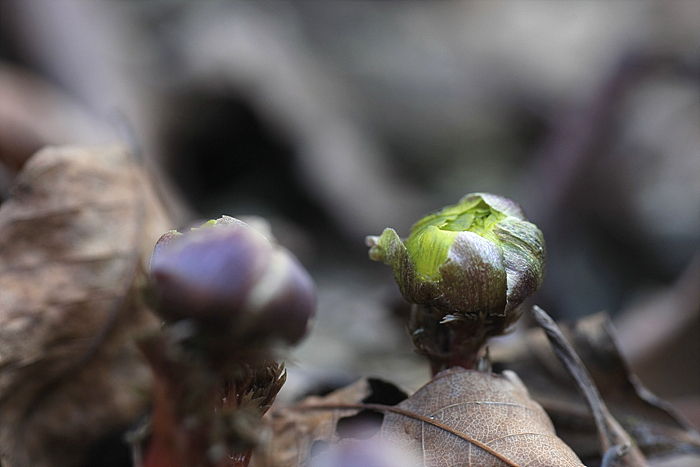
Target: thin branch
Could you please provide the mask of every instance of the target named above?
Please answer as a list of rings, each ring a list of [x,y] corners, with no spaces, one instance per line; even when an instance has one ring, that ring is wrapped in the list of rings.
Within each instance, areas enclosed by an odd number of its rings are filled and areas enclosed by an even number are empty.
[[[616,467],[622,459],[630,450],[630,444],[624,444],[622,445],[617,445],[610,448],[605,454],[602,459],[601,463],[601,467]]]
[[[612,466],[621,461],[624,467],[643,467],[647,465],[644,457],[637,447],[630,449],[631,439],[629,435],[619,424],[609,411],[591,377],[577,353],[556,324],[548,314],[537,306],[533,306],[532,311],[533,317],[537,323],[545,332],[555,353],[562,362],[568,372],[574,379],[590,410],[595,422],[601,443],[601,457],[609,457],[608,462],[613,462]],[[621,446],[627,446],[629,449],[622,450]],[[615,455],[614,459],[610,460],[610,457]]]
[[[615,445],[613,432],[606,420],[604,412],[607,411],[598,390],[580,358],[571,345],[566,339],[556,324],[546,312],[535,305],[532,310],[535,321],[545,332],[555,352],[577,384],[577,386],[584,397],[594,419],[601,441],[601,455],[605,454],[611,447]]]

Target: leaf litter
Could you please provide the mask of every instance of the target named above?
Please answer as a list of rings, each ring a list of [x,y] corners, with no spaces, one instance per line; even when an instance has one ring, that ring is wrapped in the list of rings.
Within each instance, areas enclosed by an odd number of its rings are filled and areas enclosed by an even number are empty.
[[[144,282],[152,244],[169,224],[166,212],[155,194],[148,175],[126,148],[120,145],[107,146],[44,148],[31,158],[14,181],[12,195],[0,208],[0,452],[5,467],[31,465],[35,467],[80,465],[90,444],[100,437],[122,429],[146,410],[151,376],[133,341],[133,335],[146,329],[158,329],[159,323],[140,298],[139,287]]]
[[[629,434],[645,456],[650,458],[683,454],[694,454],[700,456],[700,434],[671,406],[647,390],[632,371],[618,348],[614,327],[606,313],[597,313],[570,324],[559,324],[560,329],[584,364],[612,415]],[[492,345],[491,353],[496,369],[508,368],[518,372],[535,400],[542,404],[552,419],[559,435],[584,459],[592,459],[599,456],[600,443],[592,417],[582,396],[578,393],[577,386],[553,351],[542,329],[532,329],[521,339],[506,345]]]
[[[274,467],[306,465],[306,458],[314,441],[337,442],[338,438],[335,428],[342,417],[352,416],[361,410],[373,410],[385,413],[381,428],[375,439],[382,443],[389,443],[422,466],[549,466],[553,465],[582,466],[575,453],[556,437],[551,422],[542,408],[529,397],[527,390],[514,373],[508,371],[503,375],[471,370],[453,369],[441,373],[411,396],[394,406],[360,402],[368,395],[366,379],[323,398],[313,397],[293,406],[271,411],[275,436],[269,452],[258,466]],[[294,452],[295,456],[279,457],[283,449],[275,443],[275,437],[287,439],[287,452]]]
[[[538,336],[535,344],[529,338],[527,344],[538,348],[529,354],[520,345],[508,355],[514,361],[546,356],[546,364],[557,371],[534,371],[532,366],[514,365],[510,367],[523,369],[524,379],[533,385],[535,401],[515,372],[506,370],[501,374],[470,370],[452,369],[439,374],[421,389],[397,405],[373,404],[366,403],[368,391],[366,379],[333,393],[326,399],[313,397],[291,407],[273,408],[273,443],[261,462],[254,465],[267,467],[316,465],[311,447],[317,441],[340,444],[341,450],[354,446],[358,449],[367,443],[354,439],[341,439],[336,431],[344,418],[356,416],[361,410],[373,410],[384,414],[380,432],[371,439],[378,446],[392,445],[420,466],[464,465],[553,466],[583,465],[577,454],[586,453],[593,465],[645,466],[647,456],[698,452],[698,433],[665,403],[644,389],[631,372],[616,348],[612,326],[607,317],[599,314],[584,319],[575,325],[559,327],[550,322],[548,333],[559,335],[560,342],[549,342],[541,329],[533,329],[530,334]],[[294,461],[279,463],[280,445],[274,439],[285,439],[305,448],[295,451]],[[555,419],[567,442],[556,436],[554,426],[542,404]],[[323,429],[318,433],[314,420],[322,420]],[[581,432],[588,441],[585,446],[580,446]],[[599,425],[597,430],[592,413],[598,413]],[[577,384],[570,371],[579,372]],[[562,381],[566,382],[564,395],[561,389]],[[571,360],[562,365],[561,358]]]

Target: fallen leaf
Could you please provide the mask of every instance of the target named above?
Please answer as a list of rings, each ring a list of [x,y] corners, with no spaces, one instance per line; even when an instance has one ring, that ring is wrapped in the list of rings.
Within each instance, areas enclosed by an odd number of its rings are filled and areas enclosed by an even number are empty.
[[[493,466],[583,466],[575,453],[556,435],[552,424],[542,407],[531,399],[527,390],[515,373],[507,371],[502,375],[470,370],[452,369],[441,373],[410,397],[386,413],[380,434],[383,441],[390,442],[410,453],[426,467],[463,465],[484,467]]]
[[[363,428],[371,427],[372,422],[378,422],[372,433],[379,431],[379,420],[371,420],[363,416],[367,405],[380,404],[386,408],[408,397],[405,393],[394,385],[378,379],[364,378],[350,385],[332,392],[323,397],[309,396],[297,404],[274,406],[265,417],[270,423],[272,435],[267,446],[253,457],[250,467],[295,467],[307,465],[312,455],[348,436],[362,435]]]
[[[606,400],[613,414],[623,425],[647,456],[692,452],[700,457],[700,434],[669,404],[651,393],[632,372],[629,366],[618,350],[613,324],[605,313],[601,313],[582,320],[567,330],[576,346],[577,352],[584,361],[596,384]]]
[[[150,373],[132,339],[135,333],[159,327],[159,322],[140,300],[139,288],[146,278],[147,262],[155,242],[161,233],[169,228],[167,217],[150,184],[149,177],[124,147],[115,145],[103,147],[60,147],[42,149],[28,161],[13,183],[13,196],[0,207],[0,456],[3,467],[66,467],[82,465],[85,452],[96,439],[123,429],[147,409],[148,398],[144,393],[151,385]]]
[[[342,418],[353,416],[360,412],[362,408],[323,410],[315,410],[316,407],[324,407],[338,405],[356,404],[360,403],[371,394],[371,386],[367,379],[362,379],[350,385],[335,391],[324,397],[311,396],[306,398],[302,402],[291,407],[273,407],[266,417],[270,421],[273,435],[267,447],[261,452],[256,453],[251,463],[251,467],[298,467],[306,464],[315,443],[330,444],[338,441],[339,437],[336,431],[337,422]]]
[[[648,391],[632,372],[617,347],[613,325],[605,312],[584,318],[573,325],[558,325],[584,363],[610,412],[633,439],[646,457],[667,456],[684,453],[694,453],[700,456],[700,435],[671,406]],[[599,461],[599,442],[593,420],[583,398],[579,395],[574,382],[553,352],[542,329],[533,329],[521,340],[505,346],[493,345],[490,352],[496,369],[510,368],[520,375],[533,396],[546,410],[552,419],[559,434],[584,460]]]
[[[293,406],[274,408],[270,413],[273,435],[265,455],[254,458],[253,467],[300,467],[309,464],[315,442],[324,445],[337,443],[350,449],[364,445],[347,438],[341,440],[338,434],[339,424],[363,411],[373,411],[384,414],[382,425],[372,440],[397,448],[413,462],[422,467],[465,465],[482,467],[495,466],[525,467],[550,466],[584,466],[573,451],[556,436],[551,422],[542,408],[530,398],[527,390],[514,372],[506,372],[502,375],[470,370],[452,369],[441,373],[414,394],[396,405],[372,402],[369,380],[363,380],[321,398],[313,397]]]

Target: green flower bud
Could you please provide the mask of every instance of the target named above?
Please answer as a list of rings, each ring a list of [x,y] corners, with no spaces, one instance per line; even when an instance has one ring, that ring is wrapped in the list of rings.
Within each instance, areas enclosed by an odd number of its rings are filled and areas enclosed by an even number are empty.
[[[428,307],[438,314],[443,323],[479,317],[486,320],[498,317],[504,327],[519,316],[517,307],[541,285],[545,263],[545,247],[543,235],[537,227],[528,221],[519,205],[509,199],[486,193],[468,194],[455,205],[446,207],[419,220],[412,228],[408,238],[402,241],[394,229],[386,228],[380,237],[370,236],[365,240],[370,249],[369,255],[372,260],[384,262],[393,268],[394,275],[404,297],[410,302]]]

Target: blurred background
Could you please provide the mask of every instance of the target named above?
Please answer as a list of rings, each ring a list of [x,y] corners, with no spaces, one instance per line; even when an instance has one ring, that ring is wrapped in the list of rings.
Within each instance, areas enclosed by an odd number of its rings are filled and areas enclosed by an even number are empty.
[[[415,389],[429,378],[428,367],[413,353],[402,323],[406,311],[388,267],[368,261],[364,238],[391,226],[404,236],[417,218],[478,190],[515,198],[545,234],[548,250],[548,273],[535,301],[557,319],[571,320],[605,309],[614,317],[623,350],[646,385],[700,423],[700,25],[700,1],[588,1],[432,2],[112,2],[3,0],[0,4],[0,194],[5,199],[13,176],[31,154],[44,145],[97,143],[123,139],[149,164],[172,208],[178,226],[222,215],[265,215],[279,241],[293,251],[311,271],[319,286],[319,312],[314,332],[290,358],[290,393],[315,385],[347,382],[364,373],[384,377]]]

